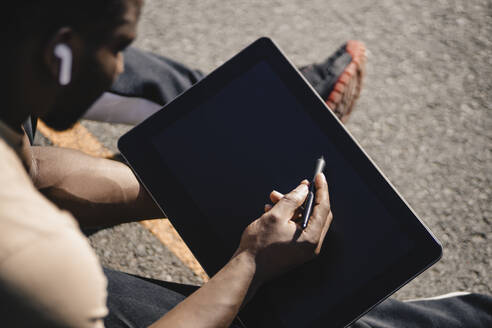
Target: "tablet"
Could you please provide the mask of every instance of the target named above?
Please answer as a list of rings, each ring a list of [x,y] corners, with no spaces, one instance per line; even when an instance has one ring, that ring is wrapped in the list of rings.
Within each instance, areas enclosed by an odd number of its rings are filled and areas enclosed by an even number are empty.
[[[350,323],[437,261],[441,255],[440,244],[393,187],[360,146],[297,70],[269,38],[260,38],[148,119],[120,138],[119,149],[143,184],[170,220],[209,275],[216,273],[230,258],[238,246],[242,232],[247,225],[261,215],[269,194],[274,189],[286,193],[311,175],[317,158],[324,156],[334,219],[326,238],[320,255],[314,260],[264,285],[239,315],[247,327],[341,327]]]

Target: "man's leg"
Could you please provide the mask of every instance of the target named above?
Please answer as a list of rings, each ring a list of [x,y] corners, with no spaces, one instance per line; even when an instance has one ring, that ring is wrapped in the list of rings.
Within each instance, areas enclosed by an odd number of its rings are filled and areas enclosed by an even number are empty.
[[[351,326],[351,328],[359,328],[414,327],[424,327],[428,328],[437,327],[455,328],[462,327],[470,327],[479,328],[492,327],[492,297],[487,295],[464,293],[458,296],[444,296],[433,299],[426,299],[407,302],[403,302],[392,299],[387,300],[377,306]]]
[[[424,327],[428,328],[437,327],[457,328],[462,327],[492,327],[492,296],[477,294],[464,294],[457,296],[407,302],[403,302],[392,299],[387,300],[377,306],[351,326],[351,328]],[[108,280],[108,308],[110,313],[104,321],[107,328],[122,327],[146,327],[161,317],[199,287],[178,284],[142,278],[109,269],[103,269]],[[329,321],[325,325],[330,326]]]
[[[197,286],[185,285],[143,278],[105,268],[103,269],[108,281],[108,291],[107,306],[109,310],[109,315],[104,319],[106,328],[126,328],[147,327],[160,318],[197,289]],[[234,323],[231,327],[236,328],[241,328]]]
[[[129,47],[124,53],[125,72],[120,75],[111,88],[110,92],[125,96],[143,98],[160,105],[165,105],[205,76],[201,71],[191,69],[182,64],[168,58],[134,48]]]
[[[204,75],[199,71],[190,69],[183,65],[167,58],[133,48],[129,48],[124,52],[125,70],[119,77],[109,92],[105,93],[86,113],[85,118],[98,121],[117,123],[138,124],[201,79]],[[365,70],[365,47],[360,41],[349,41],[323,62],[302,67],[300,71],[321,97],[342,121],[346,122],[360,93]]]
[[[118,78],[109,91],[105,93],[86,113],[85,118],[98,121],[131,124],[138,124],[189,88],[204,76],[200,71],[190,69],[176,61],[131,47],[124,52],[124,72]]]

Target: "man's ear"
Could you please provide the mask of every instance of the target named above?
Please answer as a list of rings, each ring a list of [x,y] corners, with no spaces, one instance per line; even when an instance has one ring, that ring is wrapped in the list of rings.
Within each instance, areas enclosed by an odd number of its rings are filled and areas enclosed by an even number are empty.
[[[73,79],[76,63],[80,57],[81,46],[79,38],[70,27],[63,27],[56,31],[43,50],[43,62],[52,81],[57,84],[63,86],[68,84]]]

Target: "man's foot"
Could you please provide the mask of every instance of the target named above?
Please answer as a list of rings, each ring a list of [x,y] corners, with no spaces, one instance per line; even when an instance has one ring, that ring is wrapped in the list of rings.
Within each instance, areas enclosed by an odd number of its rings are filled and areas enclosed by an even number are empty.
[[[366,57],[364,44],[358,41],[351,40],[341,47],[331,56],[321,63],[307,66],[300,69],[302,73],[328,105],[342,122],[346,122],[360,93],[365,72],[365,67]]]

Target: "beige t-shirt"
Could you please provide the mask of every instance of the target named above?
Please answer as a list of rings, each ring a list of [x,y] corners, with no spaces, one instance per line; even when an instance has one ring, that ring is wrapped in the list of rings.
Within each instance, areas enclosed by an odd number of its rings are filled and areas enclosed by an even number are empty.
[[[22,137],[0,121],[0,315],[0,325],[7,327],[103,327],[103,318],[107,315],[106,300],[106,280],[96,256],[85,237],[80,231],[77,223],[69,213],[59,209],[36,190],[26,172],[16,152],[20,151]]]

